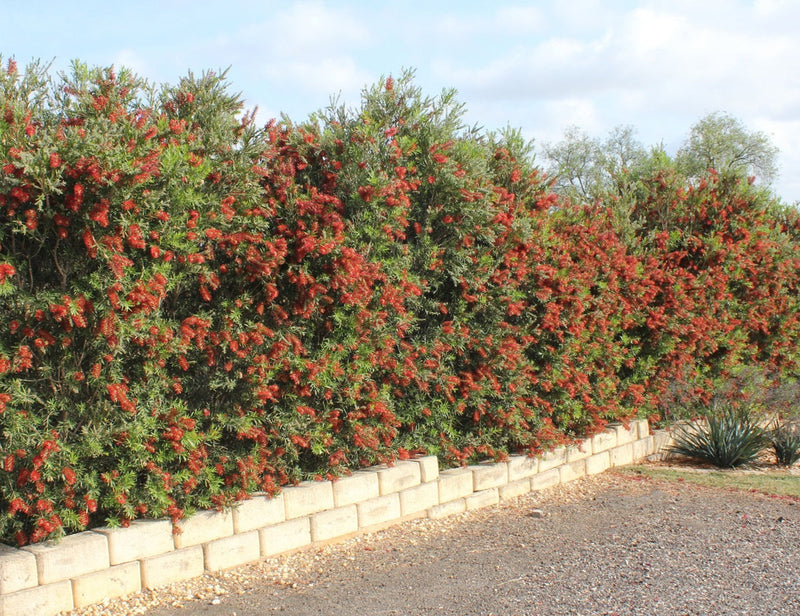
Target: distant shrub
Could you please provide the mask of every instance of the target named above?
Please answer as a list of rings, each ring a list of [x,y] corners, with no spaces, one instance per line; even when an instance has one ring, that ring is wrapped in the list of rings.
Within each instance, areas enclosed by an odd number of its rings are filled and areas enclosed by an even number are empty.
[[[768,434],[769,440],[775,456],[777,464],[784,466],[791,466],[800,459],[800,426],[795,423],[785,421],[783,422],[776,422]]]

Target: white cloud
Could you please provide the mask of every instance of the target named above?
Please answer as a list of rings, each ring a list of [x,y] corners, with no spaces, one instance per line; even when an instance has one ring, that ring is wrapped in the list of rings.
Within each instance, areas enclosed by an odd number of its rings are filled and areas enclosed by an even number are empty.
[[[329,57],[317,62],[307,61],[293,61],[282,63],[278,66],[268,66],[263,69],[263,74],[273,80],[278,84],[290,85],[294,88],[319,95],[334,95],[341,92],[351,98],[359,93],[362,88],[370,79],[369,73],[360,68],[352,57],[343,55],[336,57]]]
[[[147,61],[138,53],[130,49],[123,49],[117,53],[113,60],[113,64],[117,67],[125,67],[140,75],[147,75],[151,73],[150,67]]]

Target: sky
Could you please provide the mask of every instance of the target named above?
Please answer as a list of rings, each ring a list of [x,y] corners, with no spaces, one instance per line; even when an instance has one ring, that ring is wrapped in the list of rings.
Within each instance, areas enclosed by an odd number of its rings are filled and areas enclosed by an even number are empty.
[[[740,120],[749,130],[765,132],[780,151],[780,176],[774,185],[775,193],[790,204],[800,199],[800,0],[551,0],[506,2],[501,0],[225,0],[142,0],[112,4],[109,0],[1,2],[8,4],[0,28],[0,55],[25,64],[35,59],[53,63],[52,72],[67,70],[74,58],[95,66],[125,66],[154,83],[175,83],[190,72],[227,69],[231,88],[243,96],[247,109],[258,107],[259,122],[284,113],[298,123],[336,97],[349,106],[358,106],[362,89],[383,77],[415,69],[415,83],[430,97],[452,87],[467,108],[466,121],[493,130],[510,125],[538,145],[559,140],[570,125],[602,140],[615,126],[631,125],[644,145],[662,144],[673,154],[687,137],[691,126],[709,112],[724,112]]]

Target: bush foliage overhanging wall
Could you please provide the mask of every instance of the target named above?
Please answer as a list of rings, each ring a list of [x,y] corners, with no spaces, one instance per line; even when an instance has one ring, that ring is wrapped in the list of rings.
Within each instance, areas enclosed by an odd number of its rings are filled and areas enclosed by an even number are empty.
[[[756,366],[782,379],[798,374],[799,225],[797,215],[739,179],[715,176],[692,188],[668,170],[638,181],[634,199],[580,206],[553,195],[518,133],[485,134],[462,124],[462,107],[451,92],[427,99],[408,74],[366,90],[359,109],[329,108],[297,126],[285,120],[257,128],[223,78],[209,73],[157,91],[130,73],[74,66],[72,74],[53,81],[36,65],[20,72],[10,61],[0,73],[0,538],[22,544],[100,524],[124,523],[138,517],[180,516],[198,507],[224,506],[254,490],[273,492],[289,482],[427,452],[453,464],[515,452],[536,452],[599,431],[608,421],[662,415],[664,396],[675,383],[700,398],[740,365]]]

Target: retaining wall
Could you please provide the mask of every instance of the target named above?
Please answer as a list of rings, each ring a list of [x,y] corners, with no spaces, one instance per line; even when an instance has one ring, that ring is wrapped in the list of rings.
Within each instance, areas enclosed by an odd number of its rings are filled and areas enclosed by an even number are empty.
[[[667,432],[650,433],[647,420],[632,422],[628,428],[616,425],[576,446],[559,448],[539,458],[513,456],[507,461],[439,471],[438,458],[430,456],[362,470],[332,482],[307,482],[288,488],[273,498],[258,494],[229,511],[203,511],[177,524],[180,532],[175,533],[170,520],[136,520],[127,528],[99,528],[66,537],[58,542],[46,542],[17,549],[0,544],[0,616],[46,616],[198,576],[327,541],[341,539],[361,531],[375,529],[416,517],[438,518],[486,506],[656,455],[670,443]]]

